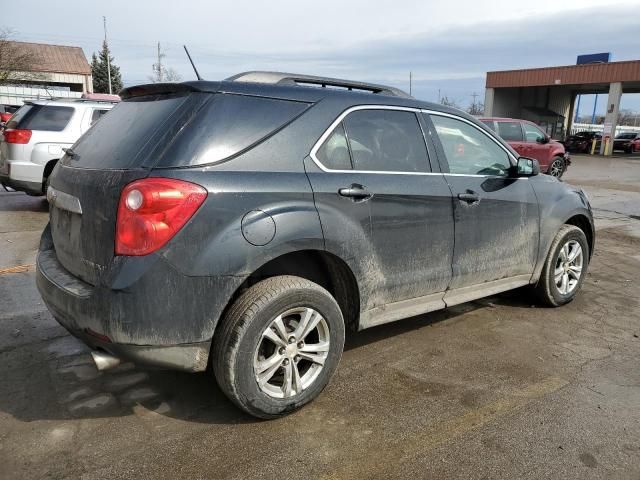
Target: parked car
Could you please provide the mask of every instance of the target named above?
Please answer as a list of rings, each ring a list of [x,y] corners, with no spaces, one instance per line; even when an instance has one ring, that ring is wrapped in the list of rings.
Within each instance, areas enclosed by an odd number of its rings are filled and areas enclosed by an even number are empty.
[[[14,113],[7,123],[0,137],[0,183],[8,187],[34,195],[44,195],[46,182],[54,167],[64,153],[64,149],[70,147],[93,124],[112,108],[115,102],[78,99],[71,100],[48,100],[27,102]]]
[[[640,152],[640,133],[634,132],[625,132],[617,135],[614,140],[613,147],[613,151],[624,151],[625,153],[629,153]]]
[[[6,123],[8,120],[17,109],[17,107],[5,105],[0,105],[0,124]]]
[[[542,171],[552,176],[560,178],[571,163],[569,154],[565,151],[565,147],[559,142],[552,139],[531,121],[506,118],[481,118],[480,121],[496,132],[515,149],[518,154],[524,156],[535,159],[539,162]]]
[[[595,242],[592,211],[585,193],[540,172],[538,161],[522,157],[488,128],[464,112],[438,104],[419,101],[394,88],[344,80],[269,72],[248,72],[220,82],[199,81],[131,87],[122,91],[123,101],[74,144],[49,177],[50,221],[42,236],[37,262],[37,285],[46,305],[60,324],[91,347],[97,368],[108,369],[126,359],[140,364],[202,372],[210,365],[222,391],[244,411],[264,419],[292,413],[319,395],[337,368],[347,329],[355,331],[444,308],[529,284],[544,304],[557,307],[573,300],[584,280]]]
[[[565,147],[567,151],[578,153],[591,153],[594,138],[596,141],[596,152],[599,152],[601,140],[601,132],[582,131],[568,137],[565,141]]]

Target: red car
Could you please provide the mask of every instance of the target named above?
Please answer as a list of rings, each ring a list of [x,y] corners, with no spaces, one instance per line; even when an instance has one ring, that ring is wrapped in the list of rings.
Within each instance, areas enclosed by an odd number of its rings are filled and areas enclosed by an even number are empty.
[[[560,178],[566,170],[570,164],[570,158],[563,144],[552,139],[535,124],[526,120],[506,118],[482,118],[479,120],[494,131],[513,148],[519,155],[535,159],[539,162],[541,171],[553,176]]]
[[[616,136],[614,140],[613,149],[614,151],[619,150],[629,153],[640,152],[640,133],[630,132],[625,132],[627,133],[622,133]]]

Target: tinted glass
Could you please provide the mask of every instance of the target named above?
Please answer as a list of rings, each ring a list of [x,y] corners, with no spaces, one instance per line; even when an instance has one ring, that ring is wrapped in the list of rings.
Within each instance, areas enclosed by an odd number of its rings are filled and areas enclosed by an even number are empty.
[[[64,161],[75,167],[113,169],[131,168],[142,165],[142,159],[137,156],[161,127],[166,128],[172,115],[186,100],[188,96],[165,96],[140,97],[120,102],[115,107],[80,138],[73,148],[76,154],[72,160]]]
[[[347,135],[352,157],[354,170],[377,171],[424,172],[429,171],[426,147],[421,129],[415,114],[411,112],[387,110],[360,110],[349,114],[343,121]]]
[[[22,129],[46,131],[61,131],[65,129],[74,113],[74,108],[70,107],[47,105],[33,105],[31,109],[26,113],[19,123],[18,128]]]
[[[497,133],[506,141],[523,141],[523,136],[522,129],[519,122],[497,122],[498,129]]]
[[[636,135],[636,133],[622,133],[620,134],[619,134],[614,138],[619,139],[635,139]]]
[[[486,134],[466,122],[448,117],[433,115],[431,117],[442,146],[451,173],[473,175],[507,175],[510,165],[507,153],[493,140]]]
[[[105,114],[110,110],[102,110],[94,109],[92,113],[91,122],[90,124],[92,125],[98,120]]]
[[[344,170],[352,168],[344,128],[342,123],[335,128],[331,134],[317,151],[316,155],[319,161],[327,168],[337,170]]]
[[[493,121],[483,120],[481,120],[482,123],[492,130],[495,131],[495,125]]]
[[[546,136],[541,130],[536,127],[532,125],[527,123],[523,123],[523,127],[525,132],[525,142],[540,142],[544,140]]]
[[[10,119],[7,123],[6,126],[7,129],[17,129],[20,123],[34,107],[28,104],[21,106],[18,110]]]
[[[218,162],[240,153],[263,140],[288,123],[308,107],[307,103],[267,98],[228,94],[216,94],[202,108],[190,123],[188,128],[184,129],[169,150],[160,166],[189,165],[200,165]]]

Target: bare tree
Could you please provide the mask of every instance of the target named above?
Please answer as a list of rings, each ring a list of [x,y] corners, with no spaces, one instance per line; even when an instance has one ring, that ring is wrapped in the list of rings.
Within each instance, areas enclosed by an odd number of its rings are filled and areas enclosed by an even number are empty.
[[[33,52],[27,49],[21,48],[20,44],[11,40],[15,32],[3,27],[0,31],[0,84],[14,83],[17,81],[22,81],[37,80],[42,78],[42,74],[33,71],[34,66],[40,62]]]
[[[471,115],[475,116],[479,116],[484,115],[484,104],[481,102],[474,102],[467,108],[467,112]]]
[[[454,99],[450,99],[446,96],[444,96],[440,99],[440,103],[445,106],[456,108],[460,108]]]

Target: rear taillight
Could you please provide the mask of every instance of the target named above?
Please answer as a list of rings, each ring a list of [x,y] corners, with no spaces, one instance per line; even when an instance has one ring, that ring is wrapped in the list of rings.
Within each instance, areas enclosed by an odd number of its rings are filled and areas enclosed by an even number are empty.
[[[11,113],[0,113],[0,122],[8,122],[12,115]]]
[[[17,144],[26,144],[30,141],[32,134],[32,130],[18,129],[9,129],[4,131],[4,140],[6,143]]]
[[[115,255],[124,255],[137,256],[146,255],[155,251],[164,245],[183,227],[205,200],[207,196],[207,191],[199,185],[175,179],[159,178],[149,178],[131,182],[123,190],[120,197],[117,216],[115,246]]]

